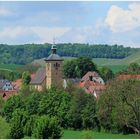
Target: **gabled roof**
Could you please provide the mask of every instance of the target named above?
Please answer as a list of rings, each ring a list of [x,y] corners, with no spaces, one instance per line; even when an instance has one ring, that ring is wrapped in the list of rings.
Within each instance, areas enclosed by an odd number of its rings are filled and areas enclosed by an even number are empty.
[[[46,76],[46,70],[43,66],[42,68],[39,68],[35,75],[33,79],[32,78],[30,84],[40,84],[45,80]]]
[[[95,77],[99,77],[98,73],[94,71],[92,71],[94,72],[90,71],[88,72],[82,77],[81,81],[89,80],[90,75],[91,76]]]
[[[9,81],[6,79],[0,79],[0,88],[1,90],[6,83],[11,83],[11,81]]]

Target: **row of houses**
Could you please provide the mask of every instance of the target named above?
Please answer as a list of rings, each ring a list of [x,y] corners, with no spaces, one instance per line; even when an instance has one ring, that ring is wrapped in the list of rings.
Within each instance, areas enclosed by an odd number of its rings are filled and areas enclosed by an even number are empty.
[[[63,81],[63,87],[66,88],[67,88],[68,84],[69,81],[77,87],[84,89],[84,90],[87,94],[91,94],[95,96],[97,99],[101,95],[106,88],[105,82],[104,81],[97,72],[93,71],[94,72],[90,71],[91,72],[87,72],[80,80],[79,78],[65,79]],[[19,80],[13,81],[14,82],[4,79],[0,79],[0,96],[4,99],[6,99],[13,95],[18,95],[19,92],[22,84],[22,79],[17,79]],[[36,81],[36,90],[41,91],[43,91],[42,85],[42,83],[44,88],[45,86],[44,87],[45,74],[45,70],[44,68],[40,68],[38,72],[36,74],[32,74],[31,77],[31,83],[33,80]],[[118,80],[124,80],[135,79],[140,80],[140,75],[139,75],[122,74],[117,77]]]
[[[21,87],[22,81],[23,80],[19,79],[15,81],[10,81],[6,79],[0,79],[0,96],[4,99],[6,99],[13,95],[16,95],[19,91]]]

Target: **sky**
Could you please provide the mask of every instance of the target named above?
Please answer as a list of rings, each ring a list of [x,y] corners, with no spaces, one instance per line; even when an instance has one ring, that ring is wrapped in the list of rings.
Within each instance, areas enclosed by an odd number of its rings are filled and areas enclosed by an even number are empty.
[[[12,2],[4,1],[0,1],[0,44],[16,44],[39,43],[52,43],[54,37],[57,44],[58,43],[78,43],[101,44],[115,44],[133,47],[140,47],[140,2],[112,1],[114,2],[108,1],[97,1],[70,1],[72,2],[64,1],[39,1],[10,1]]]

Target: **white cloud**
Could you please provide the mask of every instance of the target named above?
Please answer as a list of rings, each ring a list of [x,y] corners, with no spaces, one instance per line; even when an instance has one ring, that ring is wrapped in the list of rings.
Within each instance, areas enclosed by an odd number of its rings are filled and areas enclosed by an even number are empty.
[[[69,28],[56,27],[48,28],[50,27],[34,26],[29,27],[25,26],[18,26],[14,27],[8,27],[2,28],[4,29],[0,31],[0,41],[3,42],[2,40],[8,39],[7,40],[8,43],[10,39],[10,43],[14,38],[13,43],[14,45],[14,40],[17,40],[23,37],[31,35],[36,36],[36,38],[39,40],[34,40],[34,43],[43,43],[47,42],[51,43],[53,39],[53,37],[57,37],[58,38],[62,36],[63,34],[69,30]],[[30,41],[28,42],[31,43],[30,40],[30,38],[25,38],[27,39],[24,42]]]
[[[30,27],[30,30],[34,33],[40,38],[40,42],[42,43],[46,42],[50,42],[48,43],[52,42],[52,41],[54,37],[58,38],[62,36],[62,35],[68,31],[69,31],[70,28],[66,27],[50,27],[52,28],[47,27],[33,26],[34,27]]]
[[[21,27],[23,26],[18,26],[16,27],[6,27],[1,31],[0,32],[0,38],[11,38],[12,39],[27,33],[28,31],[28,29],[26,28]]]
[[[138,3],[133,3],[128,6],[128,10],[126,10],[114,5],[112,6],[111,7],[108,12],[107,16],[105,20],[106,23],[110,28],[113,32],[122,32],[132,30],[138,27],[140,27],[140,4]]]
[[[8,16],[12,14],[12,12],[6,9],[2,8],[0,8],[0,17],[4,16]]]

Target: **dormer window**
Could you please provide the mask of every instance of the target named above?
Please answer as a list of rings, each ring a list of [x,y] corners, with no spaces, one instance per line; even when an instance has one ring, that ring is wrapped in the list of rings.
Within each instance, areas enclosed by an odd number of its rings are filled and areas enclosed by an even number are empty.
[[[92,81],[93,80],[93,76],[89,76],[89,80]]]

